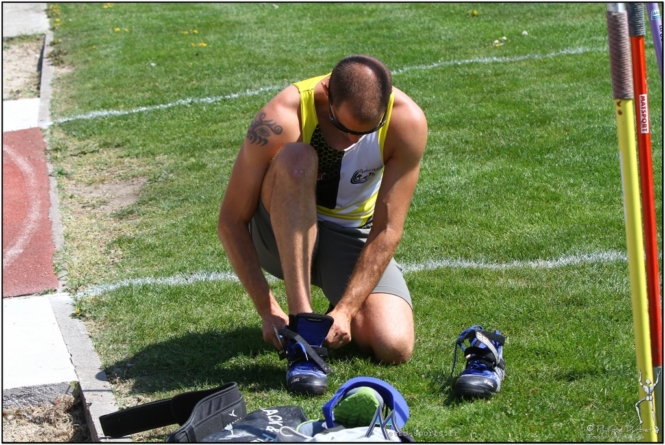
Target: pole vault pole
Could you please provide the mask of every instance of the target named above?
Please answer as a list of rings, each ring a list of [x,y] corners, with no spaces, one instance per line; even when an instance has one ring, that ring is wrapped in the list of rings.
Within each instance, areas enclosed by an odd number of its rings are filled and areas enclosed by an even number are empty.
[[[648,386],[654,382],[650,351],[649,325],[643,252],[643,244],[639,196],[639,185],[635,141],[634,108],[629,38],[627,17],[624,5],[620,3],[608,3],[606,16],[607,20],[609,50],[613,93],[618,136],[624,204],[625,219],[634,331],[637,358],[639,397],[635,406],[645,442],[653,442],[657,441],[652,403],[648,401],[652,396]]]
[[[658,3],[647,3],[647,8],[651,30],[660,76],[662,82],[663,76],[663,70],[662,62],[663,53],[662,55],[663,47],[663,30],[660,12],[658,7]]]
[[[634,86],[635,108],[637,119],[637,137],[639,156],[639,164],[646,259],[646,274],[650,328],[651,354],[653,370],[653,376],[657,379],[658,384],[654,391],[654,397],[656,404],[656,423],[659,428],[659,442],[662,437],[662,326],[660,292],[660,282],[656,225],[651,143],[649,108],[648,103],[648,89],[644,40],[645,35],[644,8],[643,3],[626,3],[627,10],[632,59],[632,69]]]

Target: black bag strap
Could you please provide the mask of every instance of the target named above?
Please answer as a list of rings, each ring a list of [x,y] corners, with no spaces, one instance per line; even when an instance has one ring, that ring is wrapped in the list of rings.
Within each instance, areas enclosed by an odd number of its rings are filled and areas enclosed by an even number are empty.
[[[167,437],[166,442],[199,442],[204,438],[218,431],[222,431],[229,425],[237,422],[243,419],[246,415],[246,407],[242,396],[234,382],[234,387],[224,391],[217,392],[202,399],[197,403],[188,419],[183,423],[181,427]]]
[[[238,420],[246,414],[244,400],[235,382],[231,382],[212,389],[188,392],[177,395],[170,399],[165,399],[129,408],[105,415],[100,416],[99,420],[105,435],[109,437],[119,437],[165,426],[175,424],[183,425],[193,418],[200,403],[205,400],[212,400],[217,410],[212,415],[219,414],[236,415]],[[226,425],[222,425],[219,429],[223,429]]]

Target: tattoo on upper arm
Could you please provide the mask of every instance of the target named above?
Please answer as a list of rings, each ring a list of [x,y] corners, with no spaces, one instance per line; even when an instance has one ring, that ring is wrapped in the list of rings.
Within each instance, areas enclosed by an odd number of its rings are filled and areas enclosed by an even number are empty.
[[[278,135],[282,133],[283,129],[280,125],[278,125],[271,119],[265,120],[266,113],[260,112],[253,121],[248,130],[246,136],[249,141],[263,146],[268,143],[268,139],[273,133]]]

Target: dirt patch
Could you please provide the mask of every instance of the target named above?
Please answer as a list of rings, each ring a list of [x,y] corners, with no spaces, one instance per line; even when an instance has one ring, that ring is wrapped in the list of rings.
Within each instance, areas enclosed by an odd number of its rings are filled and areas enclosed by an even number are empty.
[[[128,180],[112,183],[104,183],[92,185],[86,185],[76,184],[71,186],[71,192],[83,199],[86,203],[83,207],[92,207],[108,213],[112,213],[135,202],[139,195],[140,188],[145,184],[147,178],[133,178]]]
[[[18,409],[18,408],[3,409],[2,436],[3,442],[92,442],[86,422],[81,400],[67,394],[58,397],[54,403]]]
[[[12,100],[39,97],[39,91],[40,75],[38,69],[42,48],[44,41],[44,36],[22,36],[20,37],[3,39],[3,100]]]

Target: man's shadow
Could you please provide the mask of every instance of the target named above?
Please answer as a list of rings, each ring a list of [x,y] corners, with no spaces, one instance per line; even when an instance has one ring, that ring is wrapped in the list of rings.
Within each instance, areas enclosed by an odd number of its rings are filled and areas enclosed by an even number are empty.
[[[190,388],[204,389],[232,381],[249,386],[258,391],[282,388],[284,384],[285,362],[280,361],[274,349],[263,341],[259,329],[247,326],[228,331],[190,332],[146,347],[126,359],[120,360],[106,367],[105,371],[110,382],[120,384],[131,381],[130,394],[146,394]]]
[[[262,339],[260,328],[244,326],[228,331],[191,332],[145,347],[126,359],[116,361],[105,368],[108,380],[113,384],[125,385],[131,383],[128,394],[149,394],[159,392],[180,391],[209,388],[233,381],[253,391],[285,390],[286,360],[281,360],[276,350]],[[339,350],[329,351],[328,363],[334,368],[336,362],[343,362],[358,357],[369,358],[352,342]]]

